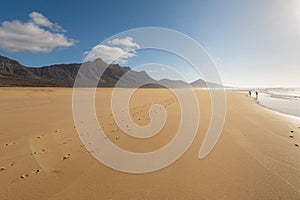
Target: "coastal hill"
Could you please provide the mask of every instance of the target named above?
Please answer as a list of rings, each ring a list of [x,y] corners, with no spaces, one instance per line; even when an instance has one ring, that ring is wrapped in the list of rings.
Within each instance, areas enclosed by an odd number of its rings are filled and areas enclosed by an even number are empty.
[[[64,64],[60,64],[38,67],[28,67],[21,64],[17,61],[6,57],[0,56],[0,86],[43,87],[73,87],[78,71],[82,63]],[[114,87],[121,78],[123,82],[122,87],[138,87],[141,85],[145,85],[142,87],[153,87],[157,88],[167,84],[168,87],[181,88],[187,87],[189,84],[181,80],[175,80],[163,79],[158,81],[153,79],[144,71],[139,72],[133,70],[129,67],[123,67],[117,64],[113,64],[109,65],[100,59],[97,59],[92,62],[83,63],[83,65],[93,65],[97,66],[97,71],[107,68],[104,72],[99,82],[98,87]],[[204,88],[208,86],[211,87],[221,87],[217,84],[211,83],[207,83],[200,79],[190,83],[190,85],[194,87]],[[90,72],[90,74],[96,73],[98,72]],[[152,84],[145,84],[150,82]]]

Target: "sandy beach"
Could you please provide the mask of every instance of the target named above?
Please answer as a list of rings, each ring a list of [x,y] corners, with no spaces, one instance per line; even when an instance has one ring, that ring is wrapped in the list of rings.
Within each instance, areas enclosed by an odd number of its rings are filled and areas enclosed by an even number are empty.
[[[196,137],[191,146],[180,159],[168,167],[151,173],[141,174],[133,174],[116,171],[104,165],[92,157],[80,140],[74,124],[72,112],[72,88],[0,88],[0,200],[18,200],[25,199],[36,200],[47,199],[51,200],[66,199],[74,200],[81,199],[234,199],[300,199],[300,122],[284,116],[257,104],[254,100],[239,92],[227,92],[227,113],[223,131],[221,137],[211,153],[204,159],[198,159],[198,153],[209,124],[211,115],[210,99],[208,91],[202,90],[196,90],[201,113],[200,124]],[[117,127],[112,115],[110,104],[111,89],[97,89],[96,100],[97,117],[109,140],[121,148],[134,152],[147,152],[156,150],[167,144],[174,136],[180,120],[180,108],[175,96],[166,89],[139,89],[131,100],[129,109],[133,119],[138,124],[145,127],[149,122],[148,110],[151,105],[156,103],[165,106],[168,116],[165,126],[158,135],[147,139],[135,139],[125,134]]]

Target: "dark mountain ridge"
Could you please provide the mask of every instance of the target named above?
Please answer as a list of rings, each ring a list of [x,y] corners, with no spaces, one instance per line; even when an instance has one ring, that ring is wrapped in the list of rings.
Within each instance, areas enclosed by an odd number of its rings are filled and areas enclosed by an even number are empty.
[[[66,64],[58,64],[40,67],[28,67],[21,64],[17,61],[0,55],[0,86],[37,87],[73,87],[77,75],[80,67],[84,65],[92,66],[93,71],[88,71],[87,75],[89,79],[95,78],[97,73],[101,71],[103,72],[102,76],[98,84],[98,87],[114,87],[119,80],[122,80],[120,87],[165,87],[183,88],[188,86],[188,83],[180,80],[175,80],[163,79],[158,81],[153,79],[144,71],[138,72],[133,70],[129,67],[123,67],[117,64],[113,64],[109,65],[100,59],[97,59],[93,62]],[[200,79],[190,84],[194,87],[207,87],[205,81]],[[217,84],[213,84],[213,86],[218,86]],[[107,70],[103,71],[107,66]]]

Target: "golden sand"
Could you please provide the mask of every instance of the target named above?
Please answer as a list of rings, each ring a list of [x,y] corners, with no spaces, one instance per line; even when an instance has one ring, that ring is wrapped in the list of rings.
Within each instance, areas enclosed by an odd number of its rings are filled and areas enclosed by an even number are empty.
[[[235,92],[227,92],[227,113],[223,132],[217,144],[211,153],[203,160],[198,159],[198,153],[210,121],[211,114],[209,92],[198,90],[197,95],[201,111],[200,126],[195,139],[191,146],[180,159],[171,165],[161,170],[144,174],[132,174],[117,171],[107,167],[92,157],[80,140],[73,121],[72,108],[72,89],[56,88],[0,88],[0,200],[28,199],[32,200],[49,199],[53,200],[64,199],[181,199],[300,199],[300,150],[297,145],[300,141],[300,123],[259,106],[251,99],[243,94]],[[168,116],[166,123],[160,133],[148,139],[136,139],[123,133],[117,126],[112,116],[110,105],[111,89],[98,89],[96,97],[97,116],[102,127],[109,140],[121,148],[135,152],[145,152],[157,150],[165,145],[173,138],[178,126],[180,118],[180,110],[176,97],[165,89],[139,89],[130,102],[130,112],[134,121],[143,127],[149,123],[148,109],[155,103],[165,106]]]

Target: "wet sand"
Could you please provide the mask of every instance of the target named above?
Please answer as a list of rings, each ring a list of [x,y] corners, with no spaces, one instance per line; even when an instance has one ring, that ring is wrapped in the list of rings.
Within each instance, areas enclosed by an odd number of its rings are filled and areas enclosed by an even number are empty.
[[[203,160],[198,159],[198,153],[209,124],[211,115],[210,99],[207,91],[198,90],[197,95],[201,111],[200,124],[195,140],[183,156],[171,165],[161,170],[144,174],[131,174],[117,171],[109,168],[93,158],[80,140],[73,121],[72,108],[72,89],[56,88],[0,88],[0,199],[6,200],[21,199],[52,199],[158,199],[300,199],[300,122],[280,115],[259,105],[252,99],[240,93],[234,92],[227,92],[227,113],[223,131],[218,143],[210,154]],[[150,106],[155,103],[164,105],[168,114],[168,118],[164,127],[160,133],[148,139],[136,139],[123,133],[113,120],[110,104],[111,89],[98,89],[96,97],[97,116],[101,125],[109,140],[118,146],[129,151],[138,152],[146,152],[156,150],[167,144],[174,136],[180,120],[180,112],[179,105],[174,95],[164,89],[141,89],[137,91],[130,103],[130,112],[134,121],[141,126],[147,125],[150,121],[147,112]]]

